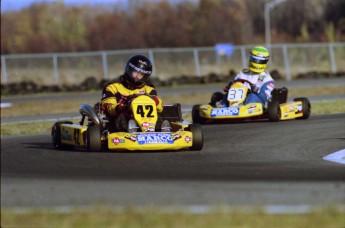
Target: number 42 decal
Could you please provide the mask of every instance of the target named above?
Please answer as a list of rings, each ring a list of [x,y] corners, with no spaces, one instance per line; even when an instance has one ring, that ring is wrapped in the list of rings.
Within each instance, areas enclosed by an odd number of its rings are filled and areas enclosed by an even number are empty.
[[[151,118],[155,116],[153,114],[152,116],[153,110],[153,106],[151,105],[139,105],[138,104],[136,113],[140,115],[142,117],[146,117],[144,116]],[[145,111],[146,110],[148,111]]]

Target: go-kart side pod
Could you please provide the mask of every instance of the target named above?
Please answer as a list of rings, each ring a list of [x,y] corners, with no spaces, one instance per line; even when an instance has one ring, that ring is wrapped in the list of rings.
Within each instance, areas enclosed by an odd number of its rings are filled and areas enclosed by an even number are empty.
[[[61,139],[61,127],[60,129],[61,124],[73,124],[73,122],[69,121],[61,121],[57,122],[53,125],[51,133],[52,139],[53,144],[54,148],[59,149],[69,149],[73,147],[72,145],[68,145],[62,144]]]
[[[301,101],[302,103],[302,108],[303,116],[296,119],[308,119],[310,117],[311,111],[311,106],[310,102],[307,98],[301,97],[293,99],[293,101]]]

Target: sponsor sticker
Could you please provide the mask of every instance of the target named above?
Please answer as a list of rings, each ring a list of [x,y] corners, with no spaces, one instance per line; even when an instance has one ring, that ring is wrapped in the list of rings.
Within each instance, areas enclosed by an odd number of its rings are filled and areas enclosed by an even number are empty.
[[[147,71],[135,66],[134,64],[130,63],[129,62],[129,66],[133,68],[135,71],[140,72],[144,74],[150,74],[153,72],[151,71]]]
[[[171,136],[174,141],[176,141],[176,140],[181,138],[181,135],[179,134],[172,134]]]
[[[271,82],[269,82],[267,86],[267,88],[271,91],[275,88],[275,84]]]
[[[187,135],[184,139],[186,143],[187,142],[188,143],[192,141],[192,138],[188,136]]]
[[[211,117],[224,116],[238,116],[239,112],[239,108],[231,107],[227,107],[229,108],[218,108],[212,109],[211,113]]]
[[[137,61],[142,64],[147,65],[147,62],[142,60]]]
[[[146,122],[142,123],[142,126],[145,127],[149,127],[150,125],[150,123]]]
[[[147,127],[149,128],[146,128],[145,132],[154,132],[155,130],[155,128],[151,126]]]
[[[137,135],[136,139],[140,145],[147,144],[173,144],[174,142],[173,137],[172,139],[171,134],[167,133],[156,133],[152,134],[147,134]]]
[[[126,142],[122,139],[118,139],[120,138],[116,137],[112,139],[112,142],[116,145],[118,145],[119,143],[123,143]]]
[[[136,136],[134,135],[126,135],[125,138],[133,142],[137,141]]]

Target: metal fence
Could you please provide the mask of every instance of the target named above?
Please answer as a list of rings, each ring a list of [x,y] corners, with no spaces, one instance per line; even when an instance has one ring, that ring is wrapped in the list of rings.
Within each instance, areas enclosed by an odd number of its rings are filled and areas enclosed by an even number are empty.
[[[36,83],[44,85],[63,84],[76,84],[81,82],[90,76],[100,79],[110,79],[115,78],[122,74],[126,62],[129,57],[135,54],[143,54],[148,56],[152,61],[154,66],[153,73],[153,77],[157,77],[162,80],[181,75],[200,77],[213,73],[226,75],[231,70],[237,72],[248,65],[247,59],[250,51],[255,45],[244,45],[242,46],[234,46],[233,51],[231,55],[223,55],[217,54],[215,47],[191,48],[168,48],[124,50],[93,52],[63,53],[36,54],[4,55],[1,56],[1,84],[24,81],[32,81]],[[275,69],[285,76],[286,80],[293,80],[297,74],[311,71],[334,72],[345,71],[345,43],[307,43],[305,44],[275,44],[268,47],[271,57],[268,69],[270,71]]]

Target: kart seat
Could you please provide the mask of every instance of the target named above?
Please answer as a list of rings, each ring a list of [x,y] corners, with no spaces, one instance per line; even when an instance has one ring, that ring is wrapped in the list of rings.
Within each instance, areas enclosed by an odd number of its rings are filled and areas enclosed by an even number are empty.
[[[272,101],[276,101],[275,100],[279,102],[279,104],[286,103],[287,101],[288,93],[288,89],[285,87],[281,87],[283,88],[277,88],[273,89],[272,94]]]
[[[170,105],[164,105],[163,110],[160,114],[160,117],[164,120],[168,120],[169,122],[176,121],[174,122],[183,121],[182,116],[181,108],[181,104],[177,103]]]

